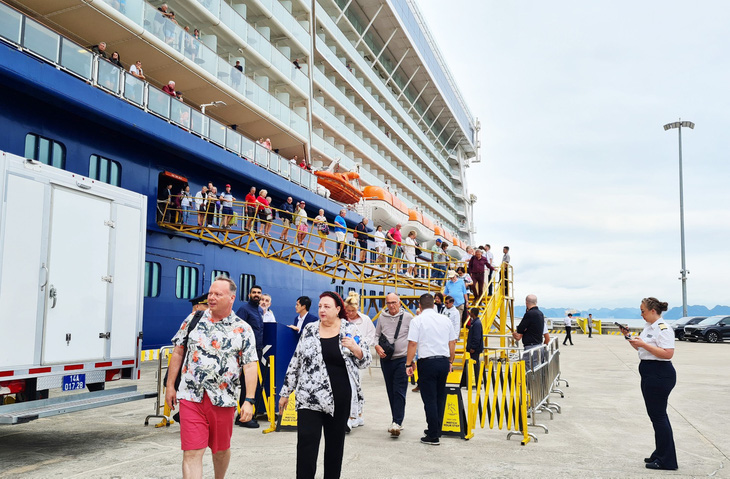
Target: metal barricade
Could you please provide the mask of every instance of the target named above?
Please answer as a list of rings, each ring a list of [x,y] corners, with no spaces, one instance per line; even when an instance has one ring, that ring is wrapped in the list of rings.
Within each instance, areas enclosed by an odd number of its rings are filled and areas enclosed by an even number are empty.
[[[166,427],[175,422],[169,417],[171,412],[165,401],[165,386],[163,382],[165,375],[162,371],[167,371],[169,366],[169,362],[174,346],[166,346],[159,349],[157,375],[157,396],[155,404],[155,413],[150,415],[146,416],[144,424],[145,426],[149,425],[150,418],[159,418],[163,420],[159,423],[154,427]]]

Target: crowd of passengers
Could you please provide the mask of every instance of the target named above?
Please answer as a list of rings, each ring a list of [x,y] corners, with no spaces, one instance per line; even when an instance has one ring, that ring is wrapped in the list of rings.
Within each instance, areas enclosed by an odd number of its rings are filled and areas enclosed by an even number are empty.
[[[370,260],[399,275],[414,278],[424,278],[428,275],[437,286],[447,284],[447,271],[453,270],[469,289],[478,297],[483,293],[483,286],[498,268],[489,244],[475,247],[469,245],[461,258],[455,257],[448,252],[450,245],[439,237],[428,250],[417,241],[417,231],[410,231],[404,235],[400,223],[386,231],[382,225],[376,225],[374,231],[368,226],[369,219],[363,217],[354,229],[348,229],[345,218],[348,209],[343,208],[330,223],[323,208],[310,218],[304,200],[296,201],[290,196],[277,206],[266,189],[250,188],[243,201],[234,207],[235,198],[230,183],[220,192],[213,182],[209,182],[194,194],[187,183],[180,192],[173,192],[172,184],[161,190],[158,199],[158,221],[191,224],[228,230],[235,229],[271,238],[271,230],[275,223],[281,226],[279,241],[314,248],[313,240],[320,239],[315,251],[326,254],[326,243],[333,233],[335,238],[335,256],[342,256],[350,238],[351,242],[350,259],[364,264]],[[502,262],[509,263],[509,247],[504,246]],[[430,272],[419,267],[425,262],[432,264]]]

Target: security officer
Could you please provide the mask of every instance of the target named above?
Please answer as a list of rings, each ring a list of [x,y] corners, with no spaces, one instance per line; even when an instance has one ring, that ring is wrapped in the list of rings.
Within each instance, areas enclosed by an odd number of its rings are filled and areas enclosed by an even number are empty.
[[[646,468],[651,469],[674,470],[678,468],[675,446],[671,426],[666,412],[669,395],[676,383],[676,372],[671,362],[674,352],[674,332],[661,317],[661,313],[668,310],[668,304],[653,297],[643,298],[640,307],[642,317],[647,323],[639,336],[630,337],[628,328],[621,328],[632,347],[638,351],[640,361],[641,388],[648,415],[651,419],[655,434],[655,450],[649,457],[644,459]]]

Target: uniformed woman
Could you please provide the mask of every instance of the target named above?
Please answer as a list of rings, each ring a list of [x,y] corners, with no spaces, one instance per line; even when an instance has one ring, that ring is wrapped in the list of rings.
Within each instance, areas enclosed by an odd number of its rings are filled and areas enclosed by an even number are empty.
[[[639,370],[641,377],[641,389],[647,411],[653,425],[655,436],[655,451],[644,460],[648,469],[676,470],[678,468],[672,430],[666,410],[669,395],[676,383],[676,372],[671,362],[674,352],[674,332],[661,317],[661,313],[667,310],[668,304],[652,297],[642,299],[640,307],[642,317],[647,322],[640,335],[631,338],[629,342],[638,352],[640,361]],[[628,330],[622,329],[626,335]]]

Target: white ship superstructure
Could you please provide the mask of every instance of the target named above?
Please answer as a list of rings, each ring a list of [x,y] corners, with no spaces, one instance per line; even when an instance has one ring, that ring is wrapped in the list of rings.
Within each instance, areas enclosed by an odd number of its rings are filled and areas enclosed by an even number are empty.
[[[478,122],[471,114],[413,0],[391,0],[376,2],[349,0],[293,1],[283,0],[168,0],[166,12],[174,12],[177,25],[162,15],[160,1],[124,0],[12,0],[8,3],[83,46],[106,42],[108,52],[119,51],[125,65],[141,60],[147,80],[161,86],[174,79],[187,104],[197,106],[223,101],[208,107],[205,113],[242,134],[243,142],[270,137],[274,149],[285,158],[305,158],[314,169],[324,169],[337,159],[343,171],[359,171],[361,185],[383,189],[405,205],[400,211],[415,222],[414,214],[425,217],[418,222],[430,223],[437,234],[465,247],[474,232],[471,207],[476,198],[467,191],[466,170],[470,163],[478,161]],[[367,213],[370,207],[367,194],[363,209]],[[242,72],[233,67],[238,61]],[[192,36],[198,28],[199,38]]]

